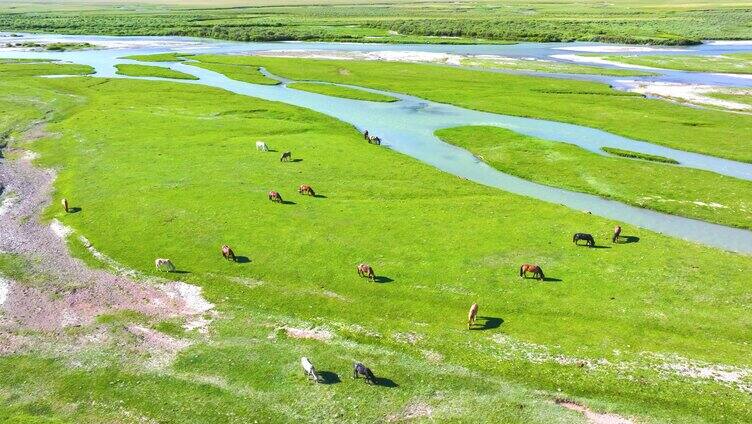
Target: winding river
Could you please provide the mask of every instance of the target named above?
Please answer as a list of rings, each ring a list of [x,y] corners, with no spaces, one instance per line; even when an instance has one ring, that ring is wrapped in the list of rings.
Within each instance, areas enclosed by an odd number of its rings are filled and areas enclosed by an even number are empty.
[[[259,85],[235,81],[215,72],[180,63],[148,63],[152,65],[167,67],[197,76],[198,81],[180,80],[181,83],[200,84],[221,88],[236,93],[290,104],[315,110],[379,135],[385,146],[448,172],[488,186],[581,210],[671,236],[740,253],[752,254],[752,232],[635,207],[587,194],[542,185],[503,173],[480,161],[468,151],[442,142],[433,134],[437,129],[469,125],[492,125],[506,128],[523,134],[576,145],[602,155],[601,147],[608,146],[673,158],[685,166],[752,181],[752,165],[673,149],[626,138],[591,128],[557,122],[474,111],[396,93],[371,90],[398,98],[396,103],[380,103],[338,98],[288,88],[285,83],[275,86]],[[114,64],[132,62],[119,57],[136,54],[149,54],[173,51],[200,53],[239,53],[253,50],[296,49],[384,50],[437,51],[481,54],[523,55],[535,57],[549,56],[562,53],[559,49],[568,47],[599,46],[593,43],[523,44],[510,46],[360,45],[337,43],[241,43],[170,37],[45,36],[57,40],[120,43],[109,49],[66,52],[32,52],[0,51],[0,57],[43,58],[63,60],[93,66],[100,77],[123,77],[115,74]],[[723,51],[752,49],[752,44],[745,46],[722,46]],[[697,48],[704,54],[720,52],[720,48]],[[666,79],[676,78],[676,72],[666,72]],[[692,78],[701,80],[705,74],[695,74]],[[724,80],[715,82],[722,85],[728,83]],[[690,49],[684,50],[690,53],[698,53]]]

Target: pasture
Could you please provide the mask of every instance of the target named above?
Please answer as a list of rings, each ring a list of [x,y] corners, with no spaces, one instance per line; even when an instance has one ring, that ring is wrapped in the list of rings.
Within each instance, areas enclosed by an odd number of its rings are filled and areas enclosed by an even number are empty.
[[[183,328],[181,321],[119,311],[64,332],[61,338],[102,334],[102,344],[90,349],[40,349],[0,357],[0,418],[9,421],[69,422],[138,421],[177,422],[181,416],[196,422],[363,422],[408,420],[449,422],[585,422],[583,415],[557,404],[567,400],[642,422],[749,422],[752,418],[748,388],[750,375],[750,258],[624,226],[623,243],[610,243],[614,221],[473,184],[366,141],[356,129],[316,112],[197,85],[158,81],[87,78],[43,79],[25,75],[72,71],[64,65],[4,65],[0,89],[1,124],[15,147],[37,152],[36,165],[57,170],[53,201],[43,217],[70,226],[69,249],[91,266],[110,269],[114,264],[93,255],[78,236],[150,285],[156,277],[196,284],[213,307],[206,333]],[[611,92],[600,85],[446,69],[433,66],[231,57],[222,65],[248,76],[261,65],[278,75],[384,88],[482,109],[582,122],[609,130],[616,127],[649,140],[749,160],[752,151],[737,141],[750,124],[747,117],[688,109]],[[152,361],[161,352],[133,350],[133,324],[191,343],[166,362]],[[44,283],[44,275],[29,275],[23,258],[0,254],[0,273],[24,284]],[[660,165],[623,158],[603,158],[617,164],[629,178]],[[312,384],[300,371],[300,356],[310,357],[327,384]],[[355,361],[368,365],[380,380],[377,386],[350,378]],[[541,264],[547,280],[520,279],[519,265],[527,262]],[[599,248],[576,247],[571,241],[573,232],[592,232]],[[480,305],[477,330],[467,330],[467,311],[474,301]],[[355,266],[364,261],[375,268],[375,282],[358,277]],[[170,257],[178,273],[155,271],[154,258]],[[24,137],[32,122],[45,120],[46,137]],[[219,251],[227,243],[243,261],[229,262]],[[666,169],[672,189],[684,182],[679,171]],[[64,196],[81,211],[65,214],[58,206]],[[297,194],[300,184],[311,184],[318,197]],[[270,203],[267,192],[278,191],[287,203]],[[273,152],[257,151],[257,140],[266,141]],[[291,150],[294,161],[281,163],[278,155]],[[722,371],[737,377],[729,382],[713,377]],[[33,341],[42,333],[11,334]],[[591,105],[596,99],[601,112],[590,116]],[[686,121],[706,123],[686,130]],[[702,139],[713,131],[714,144]]]

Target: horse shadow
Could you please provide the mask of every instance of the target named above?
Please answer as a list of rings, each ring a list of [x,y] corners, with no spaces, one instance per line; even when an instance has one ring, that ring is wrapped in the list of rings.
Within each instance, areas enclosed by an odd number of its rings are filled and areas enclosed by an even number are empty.
[[[238,263],[242,264],[251,262],[251,259],[246,256],[237,256],[236,254],[235,258],[235,262]]]
[[[381,377],[375,377],[374,382],[374,384],[378,386],[390,388],[395,388],[400,386],[397,383],[390,379]]]
[[[295,205],[296,203],[296,202],[285,200],[284,200],[280,202],[281,204],[288,205]]]
[[[170,273],[175,274],[189,274],[190,272],[191,271],[181,270],[176,270],[178,269],[170,271],[169,271]]]
[[[590,246],[590,248],[599,249],[608,249],[612,248],[610,246],[602,245],[592,245],[594,246]]]
[[[317,194],[311,197],[318,198],[327,198],[327,196],[319,194]]]
[[[69,207],[67,213],[77,213],[81,211],[83,209],[79,207]]]
[[[318,374],[320,383],[327,385],[336,384],[341,382],[341,380],[337,374],[333,372],[327,371],[319,371]]]
[[[374,282],[379,283],[389,283],[394,281],[394,280],[388,277],[384,276],[375,276],[374,278]]]
[[[485,330],[494,329],[500,327],[504,321],[502,318],[482,316],[478,316],[476,320],[484,320],[483,324],[476,323],[474,327],[471,327],[471,330],[483,331]]]
[[[620,243],[628,244],[632,243],[636,243],[640,241],[640,238],[636,236],[621,236],[620,240],[617,241]]]
[[[545,282],[560,282],[564,280],[558,279],[560,278],[544,277],[542,281]]]

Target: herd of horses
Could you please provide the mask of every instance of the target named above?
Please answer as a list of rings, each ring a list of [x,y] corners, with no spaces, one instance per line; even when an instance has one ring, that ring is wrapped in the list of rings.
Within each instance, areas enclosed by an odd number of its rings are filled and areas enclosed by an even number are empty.
[[[543,281],[546,277],[541,267],[537,264],[531,264],[525,263],[520,266],[518,275],[522,278],[528,278],[528,274],[532,274],[533,278]],[[353,378],[363,377],[368,384],[376,384],[376,378],[370,368],[361,363],[354,363]],[[307,357],[301,357],[301,364],[304,373],[313,381],[322,383],[322,379],[311,362]],[[574,233],[572,242],[579,246],[582,240],[587,247],[596,247],[595,239],[590,233]],[[360,277],[375,281],[376,277],[374,270],[371,266],[365,263],[357,264],[357,272]],[[176,268],[169,258],[156,258],[154,267],[159,271],[175,272]],[[475,324],[479,307],[478,303],[473,303],[468,313],[467,324],[470,330]],[[220,251],[224,259],[235,262],[237,258],[232,248],[228,245],[222,245]],[[315,192],[309,184],[303,184],[298,187],[298,193],[305,195],[316,196]],[[277,203],[284,203],[281,195],[275,191],[268,192],[268,200]],[[363,135],[366,141],[373,144],[380,145],[380,138],[372,135],[366,130]],[[621,226],[615,226],[611,242],[615,243],[619,240],[622,230]],[[280,162],[292,161],[292,152],[285,151],[280,158]],[[256,148],[260,151],[269,151],[269,147],[265,142],[257,141]],[[61,204],[67,214],[70,210],[68,200],[63,198]]]

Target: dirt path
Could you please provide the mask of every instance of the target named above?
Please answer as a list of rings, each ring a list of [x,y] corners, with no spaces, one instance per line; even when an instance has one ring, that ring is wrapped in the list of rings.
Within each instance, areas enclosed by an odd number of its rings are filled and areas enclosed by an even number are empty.
[[[145,279],[136,279],[133,272],[115,274],[104,270],[88,268],[81,260],[72,257],[62,235],[66,227],[50,225],[41,222],[41,214],[51,201],[56,173],[52,170],[38,168],[32,165],[33,156],[31,152],[15,151],[24,154],[17,160],[0,159],[0,186],[3,190],[0,200],[0,252],[13,254],[25,261],[23,281],[15,281],[5,276],[2,285],[3,301],[0,306],[0,354],[22,350],[29,338],[18,334],[31,332],[60,334],[65,327],[86,325],[92,323],[97,315],[125,310],[137,311],[155,320],[179,317],[194,321],[213,306],[200,297],[200,288],[179,282],[161,282]],[[36,127],[26,133],[36,138],[46,134]],[[197,297],[203,302],[196,308]]]

